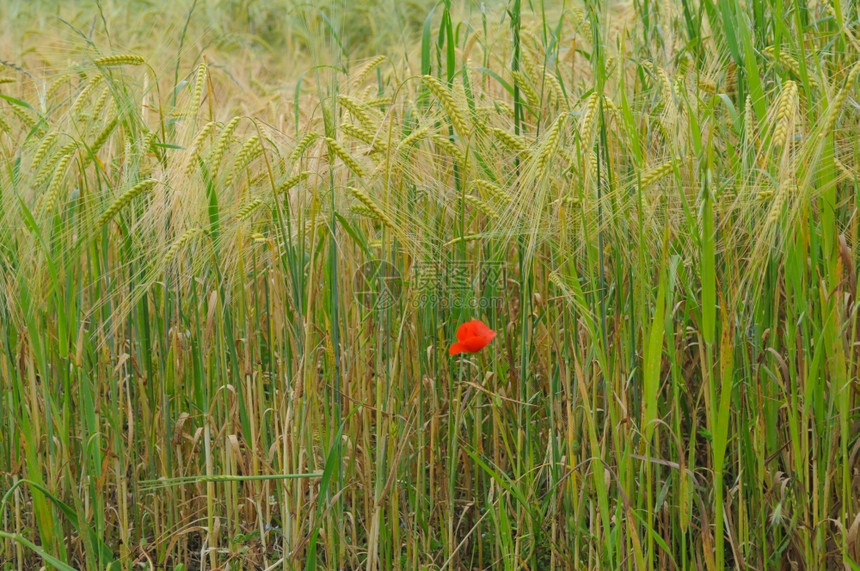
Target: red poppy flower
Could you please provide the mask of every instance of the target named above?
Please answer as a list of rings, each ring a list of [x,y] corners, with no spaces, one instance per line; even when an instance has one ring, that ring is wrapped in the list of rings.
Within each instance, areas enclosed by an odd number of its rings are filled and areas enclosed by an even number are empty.
[[[478,352],[490,343],[496,335],[496,332],[491,329],[479,320],[472,320],[461,324],[456,333],[457,338],[457,342],[451,345],[449,349],[449,354],[454,355],[465,352],[474,353]]]

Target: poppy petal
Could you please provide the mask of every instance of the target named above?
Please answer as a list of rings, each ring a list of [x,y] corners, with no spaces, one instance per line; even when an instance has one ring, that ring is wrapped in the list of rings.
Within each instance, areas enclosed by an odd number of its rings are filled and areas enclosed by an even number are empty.
[[[448,352],[453,355],[465,352],[476,353],[488,345],[496,337],[496,332],[491,329],[479,320],[471,320],[460,325],[457,331],[457,342],[451,345]]]

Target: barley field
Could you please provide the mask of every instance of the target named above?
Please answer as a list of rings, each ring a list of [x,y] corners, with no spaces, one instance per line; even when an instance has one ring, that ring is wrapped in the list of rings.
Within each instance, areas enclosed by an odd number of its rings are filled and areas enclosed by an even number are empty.
[[[366,0],[271,0],[5,0],[0,3],[0,570],[456,570],[499,569],[860,570],[860,253],[860,7],[851,0]]]

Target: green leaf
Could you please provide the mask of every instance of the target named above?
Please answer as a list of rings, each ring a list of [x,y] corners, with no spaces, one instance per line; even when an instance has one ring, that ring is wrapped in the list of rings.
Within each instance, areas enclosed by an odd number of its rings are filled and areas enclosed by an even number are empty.
[[[56,569],[63,571],[76,571],[74,568],[47,553],[39,546],[38,546],[26,538],[18,534],[14,534],[0,531],[0,538],[5,538],[15,541],[31,550]]]

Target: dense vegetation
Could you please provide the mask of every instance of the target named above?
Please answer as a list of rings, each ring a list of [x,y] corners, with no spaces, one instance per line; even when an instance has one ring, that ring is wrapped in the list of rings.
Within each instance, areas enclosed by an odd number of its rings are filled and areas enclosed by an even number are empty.
[[[0,4],[0,530],[2,569],[360,569],[860,569],[860,325],[857,279],[860,172],[860,8],[846,0],[696,0],[564,3],[348,2],[14,2]],[[479,317],[499,334],[481,352],[450,357],[448,348],[460,323]]]

